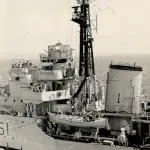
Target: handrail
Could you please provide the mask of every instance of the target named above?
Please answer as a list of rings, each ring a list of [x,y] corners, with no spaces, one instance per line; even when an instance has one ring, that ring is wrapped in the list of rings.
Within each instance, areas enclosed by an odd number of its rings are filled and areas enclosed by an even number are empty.
[[[81,138],[89,138],[94,139],[107,140],[113,140],[111,141],[117,140],[115,138],[103,137],[96,137],[92,135],[90,136],[86,136],[82,135]],[[59,137],[63,137],[60,135],[53,134],[50,136]],[[74,137],[74,135],[68,134],[63,135],[65,136]]]

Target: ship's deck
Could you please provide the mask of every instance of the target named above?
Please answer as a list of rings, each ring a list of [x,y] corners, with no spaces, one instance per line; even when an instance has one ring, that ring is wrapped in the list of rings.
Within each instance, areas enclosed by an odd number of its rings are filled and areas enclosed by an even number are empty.
[[[118,150],[116,149],[121,150],[133,150],[133,148],[129,147],[128,148],[126,147],[113,146],[101,145],[97,143],[86,143],[76,142],[66,141],[60,140],[56,140],[56,144],[57,150],[111,150],[109,149],[114,150]]]
[[[20,149],[22,145],[23,150],[78,150],[85,150],[83,149],[90,150],[107,150],[111,148],[113,150],[119,149],[118,150],[122,149],[126,149],[131,150],[132,148],[119,147],[102,145],[98,144],[86,143],[76,142],[61,140],[57,140],[52,138],[44,133],[37,125],[34,118],[15,117],[7,115],[1,115],[0,113],[0,127],[4,128],[4,135],[0,135],[0,146],[7,146],[7,142],[9,147]],[[8,121],[8,135],[7,132],[7,127],[6,125]],[[0,129],[0,134],[2,133]]]
[[[55,140],[44,133],[37,125],[34,119],[30,118],[16,117],[5,115],[0,115],[0,127],[4,128],[4,135],[0,135],[0,145],[2,146],[6,146],[8,142],[8,146],[13,148],[17,148],[19,149],[22,145],[23,150],[55,150],[56,148],[55,149],[56,143],[55,145]],[[7,133],[7,129],[6,125],[8,121],[8,135]],[[1,130],[0,132],[1,134]],[[2,124],[3,123],[5,124]]]

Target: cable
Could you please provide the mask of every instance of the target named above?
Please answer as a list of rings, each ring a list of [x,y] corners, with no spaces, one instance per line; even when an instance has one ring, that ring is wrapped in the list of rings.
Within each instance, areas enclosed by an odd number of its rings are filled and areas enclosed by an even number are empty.
[[[68,0],[68,17],[69,19],[69,14],[70,6],[69,8],[70,4],[70,0]],[[66,31],[66,33],[68,32],[69,22],[70,22],[68,18],[68,23]],[[68,43],[68,34],[66,34],[66,39],[66,43]]]
[[[71,35],[67,34],[66,35],[66,41],[70,46],[72,43],[73,35],[74,23],[73,26],[72,25],[70,31]],[[70,13],[70,7],[71,5],[70,0],[68,0],[68,7],[69,5],[68,10],[68,19],[69,17],[69,13],[70,15],[69,11]],[[68,25],[67,26],[66,33],[68,33],[68,29],[70,24],[70,20],[68,20]],[[70,36],[70,37],[69,38],[69,36]]]

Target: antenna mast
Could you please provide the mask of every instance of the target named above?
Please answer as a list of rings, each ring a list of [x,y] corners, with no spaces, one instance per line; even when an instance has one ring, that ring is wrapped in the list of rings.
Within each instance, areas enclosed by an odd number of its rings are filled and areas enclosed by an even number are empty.
[[[79,76],[84,77],[88,77],[92,75],[95,75],[94,61],[93,54],[93,47],[92,42],[93,44],[92,32],[91,27],[90,10],[90,6],[89,1],[91,0],[77,0],[77,3],[80,5],[78,6],[71,7],[74,9],[72,20],[72,21],[78,24],[79,24],[80,28],[80,46],[79,67]]]

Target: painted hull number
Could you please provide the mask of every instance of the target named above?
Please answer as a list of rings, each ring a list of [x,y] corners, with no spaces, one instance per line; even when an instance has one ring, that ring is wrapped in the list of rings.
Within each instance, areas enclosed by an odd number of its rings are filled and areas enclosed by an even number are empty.
[[[0,135],[4,135],[4,128],[1,126],[4,126],[4,123],[2,122],[0,122]]]
[[[4,135],[4,130],[1,126],[0,129],[0,135]]]

